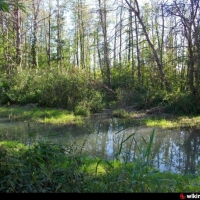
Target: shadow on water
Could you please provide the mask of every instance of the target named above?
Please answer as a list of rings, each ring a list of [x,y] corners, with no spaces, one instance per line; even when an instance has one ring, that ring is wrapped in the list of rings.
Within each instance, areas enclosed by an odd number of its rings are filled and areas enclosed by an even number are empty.
[[[138,126],[133,122],[127,123],[123,119],[112,118],[106,114],[99,114],[86,118],[84,125],[79,126],[73,125],[50,125],[40,123],[18,122],[10,122],[6,119],[0,119],[0,139],[3,140],[5,139],[16,140],[26,144],[39,139],[44,138],[52,140],[54,142],[62,144],[73,142],[78,146],[82,148],[84,153],[88,155],[101,157],[107,159],[113,159],[117,152],[119,151],[120,145],[125,138],[127,138],[134,133],[134,137],[130,137],[127,141],[123,143],[120,160],[128,162],[131,162],[138,157],[140,153],[138,150],[146,146],[152,132],[153,132],[153,128]],[[155,128],[155,132],[154,137],[151,155],[153,159],[153,165],[161,171],[165,171],[177,173],[197,173],[200,162],[200,129],[186,128],[169,129]]]

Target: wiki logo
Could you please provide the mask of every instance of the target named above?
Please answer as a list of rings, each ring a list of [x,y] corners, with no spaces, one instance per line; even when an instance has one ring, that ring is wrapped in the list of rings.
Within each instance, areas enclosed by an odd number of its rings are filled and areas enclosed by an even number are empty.
[[[200,197],[200,195],[198,194],[190,194],[184,195],[182,192],[180,195],[180,199],[184,200],[185,199],[199,199]]]

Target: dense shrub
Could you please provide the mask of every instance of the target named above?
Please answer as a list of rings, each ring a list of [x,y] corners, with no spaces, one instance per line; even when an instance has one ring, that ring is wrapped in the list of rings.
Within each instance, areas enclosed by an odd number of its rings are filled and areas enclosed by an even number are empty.
[[[60,108],[64,108],[71,111],[75,111],[77,113],[82,113],[81,109],[82,110],[87,110],[93,112],[100,110],[104,107],[102,100],[102,94],[94,88],[89,80],[88,76],[84,70],[74,69],[64,73],[59,73],[56,71],[39,71],[36,73],[30,70],[20,73],[16,74],[10,82],[2,82],[0,86],[0,99],[2,104],[7,102],[14,103],[23,104],[32,103],[36,103],[40,106],[49,107]],[[85,108],[82,107],[85,106]]]
[[[176,114],[181,114],[179,115],[186,114],[196,114],[200,113],[200,106],[198,103],[197,99],[189,92],[185,91],[184,93],[179,91],[176,91],[176,92],[166,95],[164,99],[167,103],[167,107],[168,111],[173,113]]]
[[[133,106],[137,109],[141,109],[144,108],[146,94],[145,91],[139,90],[141,91],[138,91],[133,88],[134,89],[119,89],[115,91],[117,91],[118,103],[119,107]]]
[[[198,97],[194,97],[191,93],[187,91],[181,92],[177,89],[167,93],[164,89],[159,89],[156,87],[141,85],[137,85],[137,81],[132,77],[130,68],[125,68],[117,66],[112,69],[112,88],[108,88],[102,83],[102,79],[98,76],[95,80],[91,80],[87,70],[74,68],[62,73],[57,70],[45,70],[41,69],[36,72],[33,70],[24,70],[20,73],[14,74],[11,79],[8,80],[2,77],[0,80],[0,104],[14,103],[23,104],[35,103],[39,106],[44,107],[63,108],[73,112],[78,115],[87,115],[94,112],[98,112],[107,106],[110,106],[114,108],[119,107],[123,108],[130,105],[136,109],[147,109],[158,106],[165,106],[167,111],[179,114],[196,114],[200,112],[200,105]]]
[[[67,188],[71,188],[67,183],[74,182],[78,182],[74,177],[74,173],[78,174],[77,170],[80,166],[76,163],[81,161],[78,156],[73,156],[73,151],[76,149],[71,145],[66,145],[64,149],[61,145],[55,145],[51,143],[44,141],[40,141],[36,142],[29,147],[23,145],[17,142],[13,141],[6,141],[4,142],[0,142],[0,191],[9,193],[14,192],[36,192],[34,193],[43,192],[60,192],[67,191]],[[68,154],[69,156],[65,156]]]
[[[10,100],[10,99],[7,93],[9,91],[10,87],[10,83],[7,79],[3,78],[1,79],[0,80],[0,104],[5,104],[9,102]]]

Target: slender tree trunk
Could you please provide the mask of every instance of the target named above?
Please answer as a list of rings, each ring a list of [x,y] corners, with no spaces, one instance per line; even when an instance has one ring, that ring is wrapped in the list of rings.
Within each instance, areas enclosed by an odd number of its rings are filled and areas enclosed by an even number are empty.
[[[106,0],[104,0],[103,7],[102,9],[102,5],[101,0],[97,0],[99,1],[99,9],[101,25],[103,33],[104,45],[104,65],[106,68],[106,80],[107,78],[106,82],[108,83],[106,83],[109,88],[111,88],[111,76],[110,69],[109,52],[108,48],[107,33],[107,18],[106,20],[107,16],[106,5]]]
[[[143,20],[140,14],[140,10],[139,7],[138,2],[139,1],[135,0],[135,3],[136,7],[132,7],[130,3],[126,0],[125,0],[127,4],[131,10],[136,16],[143,30],[143,32],[150,47],[153,53],[160,75],[162,83],[164,84],[167,91],[170,91],[171,90],[170,85],[167,80],[163,71],[163,67],[158,55],[158,54],[152,42],[151,41],[145,25]]]
[[[119,34],[120,34],[119,37],[119,63],[121,69],[122,63],[122,14],[123,8],[121,5],[120,15],[120,19]]]
[[[85,33],[84,29],[83,14],[83,9],[82,0],[80,2],[80,20],[79,18],[80,22],[80,29],[81,31],[80,38],[81,54],[81,64],[82,68],[85,68]]]
[[[104,73],[102,63],[101,54],[100,49],[99,38],[98,27],[97,30],[97,50],[98,54],[99,68],[100,68],[102,77],[105,83],[104,77]]]
[[[20,72],[21,70],[22,72],[22,65],[21,67],[22,61],[22,57],[21,42],[21,11],[17,5],[16,6],[14,10],[15,22],[16,38],[16,60],[17,66]],[[20,3],[20,0],[19,1],[16,3]]]
[[[113,62],[113,66],[115,66],[117,62],[116,57],[116,49],[117,35],[117,26],[115,26],[115,30],[114,43],[114,55]],[[117,13],[116,15],[116,23],[117,21]]]
[[[79,35],[78,22],[76,21],[75,36],[76,50],[76,64],[78,68],[80,64],[79,59]]]
[[[38,0],[36,3],[35,0],[32,0],[33,12],[33,32],[32,49],[32,64],[33,68],[37,69],[38,67],[38,42],[37,38],[38,28],[38,24],[37,19],[38,21],[38,15],[40,10],[39,9],[41,0]]]
[[[131,59],[132,73],[133,86],[134,86],[135,80],[134,81],[135,77],[134,78],[135,74],[135,62],[134,51],[133,44],[134,40],[133,31],[133,24],[132,17],[133,19],[132,14],[130,10],[130,16],[131,20],[130,18],[130,24],[131,38],[131,45],[132,43],[131,48],[132,46],[131,50],[132,56],[131,54]]]
[[[47,55],[47,63],[50,69],[51,67],[51,13],[52,7],[51,9],[51,4],[50,0],[49,1],[49,8],[48,23],[48,34],[47,32],[48,36],[47,45],[46,49]]]
[[[33,31],[33,36],[32,51],[32,58],[33,56],[32,64],[34,68],[38,68],[38,55],[37,48],[38,46],[37,41],[38,43],[37,38],[37,32],[38,30],[37,25],[36,18],[34,18],[34,23],[33,28],[34,26]]]
[[[96,49],[94,46],[93,53],[93,73],[94,77],[93,75],[94,81],[96,78],[96,61],[97,63],[96,58]],[[96,34],[97,34],[94,30],[94,34],[93,38],[94,36],[93,40],[93,44],[96,44]]]
[[[165,25],[164,20],[164,16],[163,5],[161,5],[161,15],[162,19],[160,20],[161,22],[162,24],[160,29],[159,24],[160,22],[158,22],[158,16],[156,13],[155,20],[156,33],[158,46],[159,58],[160,62],[163,68],[163,52],[164,36],[164,29]],[[161,88],[163,87],[163,83],[161,83]],[[161,34],[160,35],[159,30],[161,30]]]
[[[129,22],[128,37],[128,52],[127,59],[130,66],[131,60],[131,48],[132,44],[131,37],[131,33],[132,19],[131,12],[129,12]]]
[[[62,72],[62,51],[61,36],[61,24],[60,19],[61,21],[60,16],[61,18],[60,13],[60,0],[57,0],[57,62],[58,70],[59,68]]]
[[[196,67],[195,80],[196,86],[199,86],[200,82],[200,21],[198,21],[197,26],[195,28],[195,57]],[[196,88],[198,89],[199,92],[200,90],[200,88]]]
[[[7,79],[10,79],[11,71],[11,65],[10,61],[11,57],[10,59],[9,48],[8,43],[9,39],[8,30],[7,28],[4,29],[2,25],[3,38],[4,54],[5,61],[6,71],[6,75]]]
[[[135,27],[136,41],[137,56],[137,64],[138,78],[138,86],[140,86],[141,82],[141,65],[140,56],[141,58],[140,54],[139,41],[139,28],[137,20],[137,16],[135,14]]]

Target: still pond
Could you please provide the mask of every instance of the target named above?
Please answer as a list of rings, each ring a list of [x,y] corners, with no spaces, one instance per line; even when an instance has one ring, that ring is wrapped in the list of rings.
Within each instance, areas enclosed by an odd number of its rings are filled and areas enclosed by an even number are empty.
[[[86,119],[84,125],[79,126],[73,125],[50,125],[40,123],[18,122],[17,121],[11,122],[7,119],[0,119],[0,138],[1,140],[5,139],[16,140],[27,144],[38,139],[45,138],[57,143],[65,144],[70,142],[76,144],[82,151],[88,155],[95,156],[105,159],[114,159],[119,151],[120,147],[122,147],[120,154],[120,160],[127,162],[131,162],[141,154],[142,149],[146,148],[149,142],[150,136],[154,130],[154,137],[151,154],[154,166],[161,171],[165,171],[177,173],[197,173],[200,168],[200,129],[196,128],[185,128],[167,129],[138,126],[133,123],[126,123],[124,120],[116,118],[111,118],[109,114],[98,114],[90,116]]]

